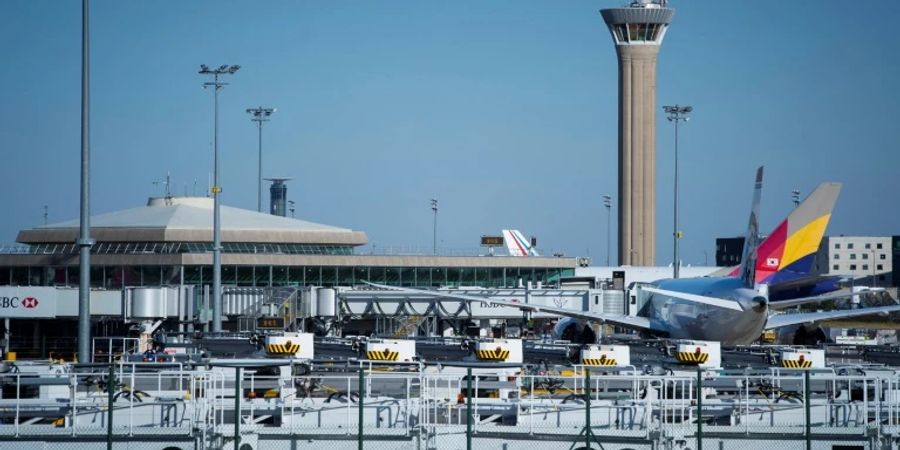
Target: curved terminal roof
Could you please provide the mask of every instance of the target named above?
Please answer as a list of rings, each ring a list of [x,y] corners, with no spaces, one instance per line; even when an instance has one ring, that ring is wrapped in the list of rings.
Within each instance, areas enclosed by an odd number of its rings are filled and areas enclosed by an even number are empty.
[[[204,197],[156,197],[149,200],[146,206],[91,216],[91,236],[98,242],[212,242],[213,199]],[[367,237],[364,232],[226,206],[220,206],[223,242],[355,245],[367,244]],[[17,238],[18,242],[29,244],[64,242],[69,243],[78,238],[80,221],[76,219],[20,231]]]

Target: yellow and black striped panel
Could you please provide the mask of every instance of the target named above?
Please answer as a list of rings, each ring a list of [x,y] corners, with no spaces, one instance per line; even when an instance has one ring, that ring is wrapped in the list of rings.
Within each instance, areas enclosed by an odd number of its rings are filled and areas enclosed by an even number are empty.
[[[709,358],[709,354],[703,352],[699,353],[695,352],[678,352],[676,355],[676,359],[681,363],[703,364],[707,362]]]
[[[399,353],[386,348],[382,351],[366,351],[366,358],[370,360],[387,361],[397,361],[399,357]]]
[[[600,358],[584,358],[582,361],[584,365],[591,366],[616,366],[617,362],[615,358],[608,358],[604,355]]]
[[[271,354],[286,355],[290,354],[291,355],[296,354],[300,349],[300,345],[292,342],[288,341],[283,344],[268,344],[266,347],[267,353]]]
[[[801,369],[806,369],[812,366],[812,360],[791,360],[785,359],[787,360],[782,360],[782,367],[786,368]]]
[[[479,360],[492,361],[504,361],[508,358],[510,353],[509,350],[503,349],[499,347],[492,350],[476,350],[476,356]]]

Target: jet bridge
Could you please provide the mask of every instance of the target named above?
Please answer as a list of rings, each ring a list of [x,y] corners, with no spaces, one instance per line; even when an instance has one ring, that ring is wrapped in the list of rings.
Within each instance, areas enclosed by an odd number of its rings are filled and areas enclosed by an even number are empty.
[[[521,319],[524,313],[517,308],[439,297],[442,292],[453,295],[474,296],[519,303],[560,308],[581,312],[624,314],[626,309],[624,292],[617,290],[537,288],[474,288],[440,289],[429,295],[415,292],[377,290],[364,288],[336,288],[334,299],[336,307],[327,309],[351,316],[429,316],[452,319]],[[329,289],[312,289],[309,304],[322,308],[320,297],[330,298]],[[539,312],[530,314],[530,318],[557,318],[557,315]],[[318,315],[316,310],[312,315]]]

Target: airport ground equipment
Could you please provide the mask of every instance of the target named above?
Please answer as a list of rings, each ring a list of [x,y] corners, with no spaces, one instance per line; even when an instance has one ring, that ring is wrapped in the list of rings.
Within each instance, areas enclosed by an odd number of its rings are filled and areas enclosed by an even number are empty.
[[[365,348],[364,359],[375,361],[394,362],[413,362],[416,358],[416,342],[413,340],[383,339],[371,338],[365,342]]]
[[[786,349],[781,352],[781,367],[795,369],[825,369],[825,351],[821,349]]]
[[[504,339],[492,338],[490,339],[481,339],[475,342],[472,349],[475,360],[480,361],[494,362],[513,363],[521,364],[523,361],[523,348],[521,339]]]
[[[681,364],[695,366],[699,368],[720,368],[722,365],[722,359],[721,346],[719,342],[690,340],[675,341],[675,356],[677,361]]]
[[[272,357],[289,358],[310,360],[314,358],[314,335],[311,333],[293,332],[286,332],[278,334],[272,334],[264,336],[264,346],[267,356]]]
[[[628,366],[631,365],[630,352],[630,347],[626,345],[586,345],[580,351],[580,361],[582,365],[589,366],[616,367]]]

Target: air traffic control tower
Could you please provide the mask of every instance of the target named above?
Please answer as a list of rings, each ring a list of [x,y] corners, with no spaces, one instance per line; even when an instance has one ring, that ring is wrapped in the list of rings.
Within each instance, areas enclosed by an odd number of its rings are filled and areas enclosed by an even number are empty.
[[[618,195],[619,205],[618,228],[618,256],[620,265],[649,266],[655,264],[655,212],[656,208],[655,189],[656,167],[655,163],[656,77],[656,59],[666,30],[675,11],[667,7],[665,0],[639,0],[626,7],[601,10],[602,16],[609,28],[616,47],[619,66],[619,138]]]

